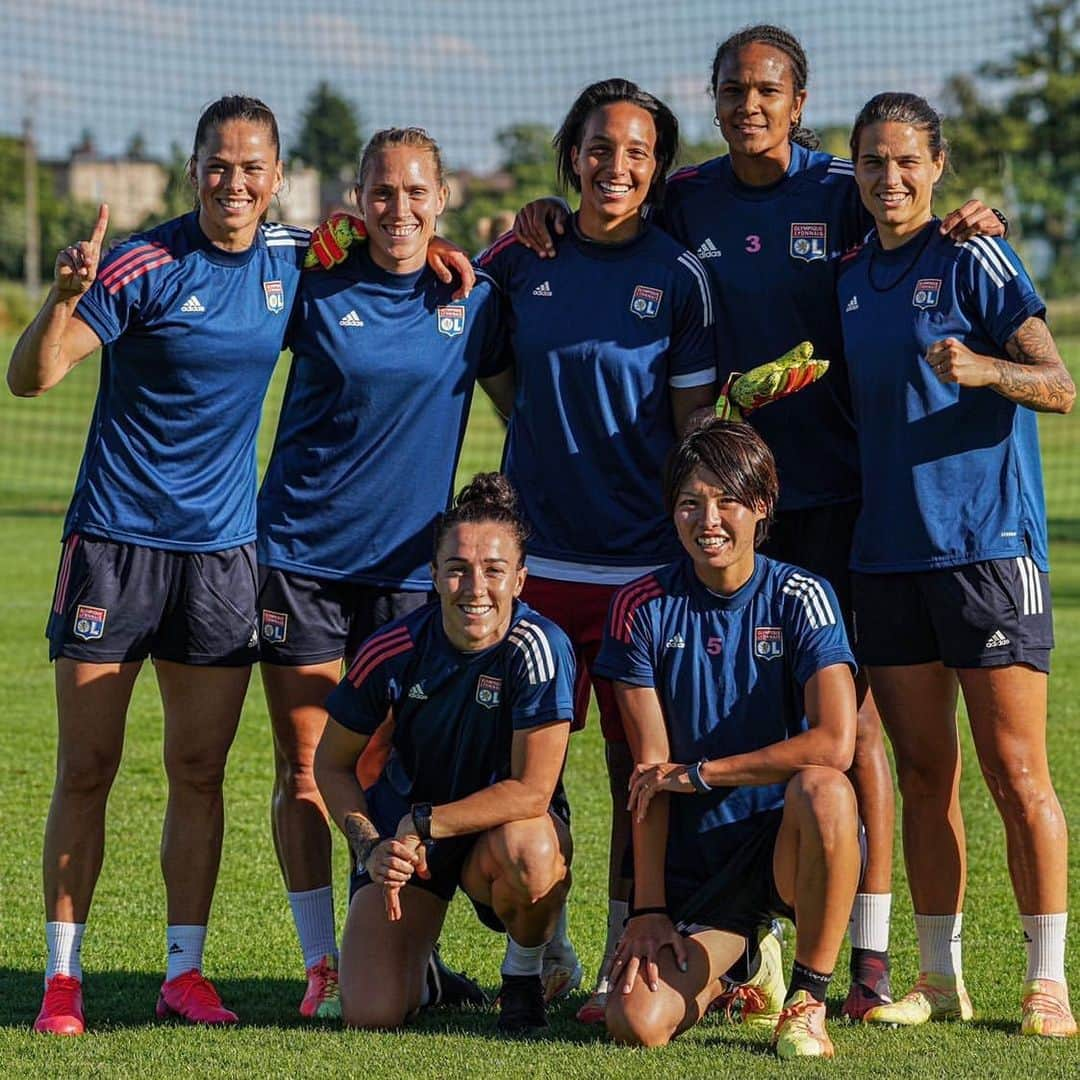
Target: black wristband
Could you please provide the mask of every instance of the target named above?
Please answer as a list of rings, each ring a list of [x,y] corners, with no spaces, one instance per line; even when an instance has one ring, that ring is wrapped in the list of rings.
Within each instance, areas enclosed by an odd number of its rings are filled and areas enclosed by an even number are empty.
[[[709,794],[712,790],[711,786],[707,783],[702,775],[701,770],[707,759],[703,759],[688,768],[687,777],[698,794]]]
[[[1004,230],[1002,238],[1007,238],[1009,231],[1009,221],[1006,215],[1000,210],[994,207],[990,207],[990,210],[1002,225]]]
[[[624,922],[624,926],[631,920],[639,916],[654,915],[662,915],[669,916],[669,911],[666,905],[661,905],[657,906],[649,906],[631,909]]]
[[[431,821],[433,808],[431,803],[418,803],[412,805],[411,812],[412,820],[418,835],[422,841],[427,842],[431,840]]]

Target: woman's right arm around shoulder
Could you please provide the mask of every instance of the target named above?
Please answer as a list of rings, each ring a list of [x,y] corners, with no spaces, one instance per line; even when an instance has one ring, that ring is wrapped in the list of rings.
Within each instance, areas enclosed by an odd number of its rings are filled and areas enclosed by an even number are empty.
[[[89,240],[76,243],[62,250],[56,258],[53,284],[39,313],[19,338],[11,357],[7,373],[7,384],[14,395],[24,397],[38,396],[60,382],[73,367],[102,346],[99,337],[82,319],[74,318],[79,300],[95,281],[108,222],[108,206],[102,203]]]

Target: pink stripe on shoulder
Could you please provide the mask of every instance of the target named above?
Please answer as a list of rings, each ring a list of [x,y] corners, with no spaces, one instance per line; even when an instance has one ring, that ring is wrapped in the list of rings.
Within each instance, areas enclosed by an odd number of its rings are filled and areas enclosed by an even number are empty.
[[[698,175],[700,171],[699,166],[687,166],[677,170],[667,178],[667,183],[671,183],[692,178]]]
[[[407,627],[401,626],[385,634],[379,634],[369,639],[361,649],[347,674],[348,680],[355,686],[359,687],[366,678],[377,666],[396,655],[409,650],[414,646]]]
[[[150,270],[173,261],[171,253],[162,245],[155,243],[140,245],[127,252],[104,270],[99,276],[101,282],[112,296],[126,285]]]
[[[632,582],[620,589],[612,601],[609,631],[615,639],[624,643],[629,642],[633,631],[633,622],[637,609],[650,600],[662,595],[664,591],[654,575],[650,575],[645,578]]]
[[[504,234],[499,238],[480,256],[478,261],[481,266],[487,265],[496,255],[518,241],[512,230]]]

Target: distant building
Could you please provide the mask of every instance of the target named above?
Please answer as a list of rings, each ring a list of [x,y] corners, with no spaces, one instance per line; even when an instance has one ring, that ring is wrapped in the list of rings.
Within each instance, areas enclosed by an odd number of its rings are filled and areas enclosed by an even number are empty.
[[[51,167],[57,192],[60,197],[93,204],[108,202],[110,210],[110,225],[115,231],[132,230],[152,214],[160,214],[164,207],[164,198],[169,178],[165,168],[157,162],[122,158],[100,158],[87,152],[77,152],[66,162],[53,163]]]

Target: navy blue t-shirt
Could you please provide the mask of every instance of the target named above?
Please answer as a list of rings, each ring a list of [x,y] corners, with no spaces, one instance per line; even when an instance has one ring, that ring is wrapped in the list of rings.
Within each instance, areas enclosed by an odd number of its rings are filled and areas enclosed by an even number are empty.
[[[678,171],[669,179],[658,223],[696,254],[713,279],[717,305],[719,382],[723,384],[728,374],[774,360],[805,339],[814,343],[816,355],[830,361],[830,369],[818,383],[751,414],[748,421],[762,434],[776,458],[780,481],[779,510],[795,510],[855,500],[859,493],[858,461],[835,292],[836,269],[840,255],[861,240],[873,224],[860,202],[850,161],[792,144],[790,167],[778,183],[758,188],[738,181],[727,155]]]
[[[573,716],[574,657],[572,647],[562,630],[518,600],[507,636],[486,650],[473,653],[456,650],[444,635],[440,603],[432,603],[380,629],[365,642],[345,677],[325,703],[330,716],[350,730],[370,736],[390,714],[394,721],[392,752],[382,778],[407,803],[422,801],[438,805],[455,801],[511,776],[511,747],[514,733],[554,722],[570,722]]]
[[[657,691],[670,743],[670,760],[681,764],[748,753],[806,731],[804,687],[813,674],[833,664],[855,665],[832,586],[807,571],[757,555],[752,577],[731,596],[712,592],[700,581],[687,557],[623,587],[613,597],[595,672],[603,677]],[[671,798],[667,864],[693,876],[720,860],[730,846],[729,835],[742,836],[735,826],[756,814],[783,806],[785,783],[719,788],[707,795]]]
[[[537,576],[567,580],[621,583],[677,555],[679,546],[661,497],[664,459],[675,442],[670,389],[701,386],[714,381],[713,298],[702,264],[662,231],[648,227],[626,244],[604,245],[585,239],[573,224],[558,242],[558,258],[543,261],[508,234],[480,257],[479,265],[493,276],[507,297],[517,392],[506,444],[504,469],[518,491],[531,528],[530,567]]]
[[[410,274],[393,274],[376,266],[364,244],[335,270],[304,273],[287,341],[294,355],[272,456],[259,495],[259,561],[265,565],[322,578],[355,580],[382,588],[425,591],[431,588],[429,569],[433,520],[448,504],[476,378],[492,374],[504,363],[499,295],[490,279],[482,273],[467,300],[452,301],[453,286],[441,283],[427,267]]]
[[[255,540],[256,438],[263,398],[283,342],[307,244],[307,231],[279,225],[262,225],[248,251],[232,253],[220,250],[202,233],[194,211],[117,245],[103,258],[95,282],[79,301],[76,313],[103,341],[99,391],[75,490],[63,533],[81,532],[145,546],[182,551],[215,551]]]
[[[1014,251],[1004,240],[979,236],[959,245],[939,234],[936,219],[918,235],[897,249],[883,251],[875,235],[844,265],[838,287],[863,472],[863,505],[856,525],[851,567],[860,572],[920,571],[1027,554],[1044,571],[1048,570],[1045,502],[1035,413],[987,388],[963,388],[954,383],[941,383],[924,357],[933,342],[954,336],[975,353],[1006,358],[1005,344],[1025,320],[1046,310]]]

